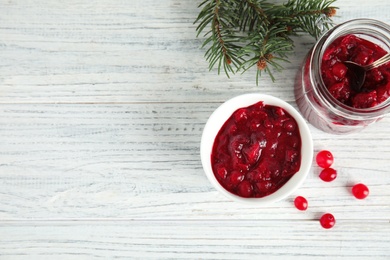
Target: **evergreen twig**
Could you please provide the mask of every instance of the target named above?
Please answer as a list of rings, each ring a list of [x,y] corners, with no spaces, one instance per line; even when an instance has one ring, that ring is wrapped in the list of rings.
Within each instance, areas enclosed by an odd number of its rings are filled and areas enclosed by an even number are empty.
[[[257,70],[256,77],[256,84],[262,72],[269,75],[274,82],[273,70],[279,71],[283,69],[281,62],[288,62],[288,54],[293,51],[293,42],[290,36],[302,33],[306,33],[316,38],[332,25],[331,17],[335,14],[337,8],[331,5],[337,0],[290,0],[282,4],[271,3],[266,0],[205,0],[198,7],[203,7],[194,23],[199,23],[197,27],[197,36],[204,32],[205,41],[202,46],[208,48],[205,54],[206,59],[209,63],[210,71],[217,65],[219,74],[222,68],[228,77],[230,73],[245,72],[256,65]]]

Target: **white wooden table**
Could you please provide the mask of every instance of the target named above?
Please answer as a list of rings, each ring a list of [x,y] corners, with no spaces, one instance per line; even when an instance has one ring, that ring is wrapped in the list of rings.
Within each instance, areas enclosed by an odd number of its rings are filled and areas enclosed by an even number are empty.
[[[310,126],[314,140],[315,152],[325,148],[333,152],[339,176],[333,183],[325,183],[318,178],[319,168],[315,166],[301,188],[287,199],[265,208],[258,208],[229,201],[215,190],[207,180],[201,167],[199,145],[203,127],[211,112],[225,100],[242,93],[259,92],[274,95],[296,106],[293,94],[293,79],[305,54],[315,41],[309,37],[296,38],[296,50],[284,72],[276,75],[276,83],[264,76],[256,87],[254,71],[228,78],[209,71],[200,46],[203,39],[197,39],[193,23],[199,11],[197,5],[202,1],[158,0],[53,1],[35,0],[0,0],[0,259],[142,259],[146,258],[233,259],[287,259],[295,256],[301,259],[390,259],[390,116],[358,134],[335,136],[320,131]],[[374,18],[390,23],[390,5],[388,1],[338,0],[335,5],[339,7],[335,23],[362,17]],[[367,199],[360,201],[353,198],[349,187],[358,181],[368,185],[371,193]],[[336,226],[328,231],[320,227],[318,219],[325,212],[333,213],[337,220]],[[299,194],[309,199],[309,209],[305,212],[296,211],[291,201]]]

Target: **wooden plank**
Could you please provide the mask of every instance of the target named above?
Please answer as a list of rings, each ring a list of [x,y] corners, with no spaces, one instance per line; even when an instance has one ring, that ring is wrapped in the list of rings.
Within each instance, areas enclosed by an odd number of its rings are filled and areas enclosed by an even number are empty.
[[[35,222],[0,223],[1,240],[0,247],[0,258],[6,259],[141,259],[243,259],[264,257],[268,259],[283,259],[297,257],[301,259],[388,259],[390,252],[389,246],[390,240],[390,227],[387,223],[369,222],[364,223],[364,229],[359,221],[341,221],[331,230],[323,230],[317,221],[296,221],[290,220],[276,222],[260,220],[239,221],[231,219],[222,221],[118,221]],[[370,243],[374,239],[376,243]]]
[[[208,65],[203,56],[205,51],[199,49],[203,38],[196,38],[194,21],[200,10],[196,7],[201,1],[162,0],[157,2],[149,0],[117,1],[103,2],[75,1],[65,4],[53,0],[50,4],[43,0],[31,2],[5,1],[0,2],[0,103],[70,103],[176,101],[221,101],[244,92],[261,92],[275,95],[289,101],[294,100],[292,90],[295,75],[305,55],[315,41],[309,37],[297,38],[295,53],[290,56],[291,63],[285,65],[286,69],[283,73],[277,73],[277,82],[273,83],[268,77],[263,77],[259,86],[255,86],[255,70],[250,71],[242,75],[237,75],[229,79],[223,75],[218,76],[216,70],[208,72]],[[382,0],[358,4],[350,0],[342,0],[335,4],[340,7],[338,15],[335,19],[336,23],[358,17],[375,18],[390,23],[390,18],[385,11],[388,7],[388,0]]]
[[[237,218],[246,219],[317,219],[320,213],[330,211],[342,219],[368,219],[388,221],[390,213],[390,179],[388,163],[390,157],[389,134],[390,120],[386,118],[361,133],[342,137],[325,134],[311,127],[316,151],[326,148],[333,152],[336,159],[334,167],[339,171],[338,179],[331,183],[324,183],[317,177],[320,169],[315,166],[301,189],[286,200],[263,209],[231,202],[218,194],[205,177],[200,162],[199,147],[203,126],[217,103],[142,103],[117,105],[47,104],[1,104],[0,112],[0,219],[66,219],[112,217],[142,219],[221,219]],[[365,182],[371,189],[371,195],[364,201],[355,200],[350,193],[349,187],[356,182]],[[293,196],[300,194],[306,196],[310,204],[310,210],[306,213],[297,212],[292,205]]]
[[[304,56],[315,41],[308,37],[296,38],[296,50],[284,72],[279,74],[275,83],[265,76],[259,86],[255,86],[254,70],[228,79],[223,75],[218,76],[215,70],[208,72],[200,45],[202,40],[195,37],[197,6],[201,1],[160,0],[58,1],[0,1],[0,259],[143,259],[147,258],[190,259],[286,259],[294,257],[301,259],[390,259],[390,183],[389,164],[390,154],[389,117],[360,133],[346,136],[329,135],[311,127],[316,151],[326,148],[332,151],[336,159],[334,166],[340,173],[333,183],[324,183],[318,179],[319,168],[314,165],[308,178],[300,189],[285,200],[263,208],[234,203],[221,196],[209,183],[202,170],[199,155],[199,144],[204,124],[211,113],[221,102],[236,95],[249,92],[262,92],[282,98],[295,106],[292,89],[295,75]],[[370,17],[390,23],[388,0],[367,1],[337,0],[339,8],[335,23],[358,17]],[[350,192],[351,184],[364,181],[370,188],[370,197],[361,201],[354,199]],[[317,221],[325,211],[334,214],[338,223],[332,230],[323,230]],[[293,198],[303,194],[309,201],[309,210],[301,213],[293,207]]]

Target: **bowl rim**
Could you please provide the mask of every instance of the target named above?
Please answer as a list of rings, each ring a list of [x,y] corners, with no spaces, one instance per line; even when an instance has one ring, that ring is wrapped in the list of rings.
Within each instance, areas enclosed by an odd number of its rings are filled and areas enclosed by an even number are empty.
[[[293,193],[297,189],[301,186],[310,171],[313,159],[313,143],[311,133],[305,120],[297,110],[292,105],[281,99],[267,94],[253,93],[249,93],[236,96],[226,101],[216,108],[207,121],[203,130],[200,147],[201,160],[204,171],[208,179],[217,190],[231,200],[243,203],[255,205],[267,205],[282,200]],[[301,148],[301,165],[299,171],[292,176],[283,186],[273,193],[261,198],[244,198],[227,191],[217,180],[212,170],[211,163],[211,153],[215,138],[222,126],[226,121],[237,109],[247,107],[261,101],[265,104],[282,107],[295,119],[299,127],[302,145]]]

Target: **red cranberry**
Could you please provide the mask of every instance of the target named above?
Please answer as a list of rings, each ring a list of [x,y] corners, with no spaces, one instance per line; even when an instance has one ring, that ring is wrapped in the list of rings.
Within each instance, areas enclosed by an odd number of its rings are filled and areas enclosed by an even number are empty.
[[[366,65],[371,62],[369,62],[374,52],[374,51],[362,45],[359,45],[356,50],[355,54],[351,59],[355,62],[361,65]]]
[[[228,131],[229,134],[234,134],[237,130],[237,126],[235,125],[231,125],[231,126]]]
[[[233,185],[237,185],[241,182],[242,182],[244,178],[244,174],[241,172],[237,171],[233,171],[230,175],[230,181]]]
[[[299,138],[295,136],[291,136],[288,141],[289,145],[293,148],[297,148],[300,144],[300,140]]]
[[[322,170],[319,176],[321,179],[322,180],[326,182],[330,182],[337,178],[337,171],[335,169],[331,168],[326,168]]]
[[[332,228],[335,225],[336,221],[333,215],[329,213],[325,213],[327,214],[322,215],[320,219],[320,223],[323,228],[328,229]]]
[[[365,199],[369,194],[369,190],[367,186],[361,183],[357,184],[352,187],[352,194],[356,197],[354,198],[361,199]]]
[[[250,197],[252,193],[253,189],[252,185],[251,185],[250,181],[246,180],[245,180],[241,182],[238,187],[238,194],[243,197]]]
[[[338,100],[343,103],[345,103],[349,100],[351,93],[351,91],[349,85],[344,82],[340,82],[332,85],[328,88],[329,91],[332,95],[334,97]]]
[[[334,160],[333,156],[331,152],[327,150],[323,150],[319,152],[316,157],[316,161],[318,165],[319,166],[323,168],[327,168],[331,166],[332,165]]]
[[[358,54],[357,54],[353,60],[357,63],[361,65],[366,65],[368,63],[369,57],[368,53],[360,53]]]
[[[347,67],[342,63],[341,62],[334,64],[332,68],[332,72],[334,75],[338,80],[344,78],[346,74],[347,70]]]
[[[274,111],[276,115],[278,115],[280,117],[285,115],[285,112],[283,108],[279,107],[275,107]]]
[[[383,102],[389,98],[390,96],[390,82],[385,85],[380,87],[379,87],[376,89],[377,93],[377,102],[379,103]]]
[[[235,121],[238,122],[243,121],[241,120],[246,120],[248,117],[246,109],[242,108],[238,110],[234,113],[234,115]]]
[[[352,99],[352,106],[356,108],[368,108],[373,107],[377,105],[377,94],[376,90],[373,90],[373,91],[366,93],[359,93],[355,95]]]
[[[359,38],[352,34],[348,34],[350,35],[347,35],[343,38],[339,39],[339,42],[341,39],[341,44],[345,46],[349,50],[354,49],[359,43]]]
[[[269,128],[272,129],[274,127],[271,121],[272,120],[266,119],[265,119],[263,123],[265,128]]]
[[[367,73],[366,76],[366,80],[372,81],[377,83],[382,81],[384,79],[384,75],[383,74],[379,69],[371,69],[373,70],[369,71],[371,73]],[[374,86],[369,86],[372,87]]]
[[[260,143],[256,142],[253,144],[251,144],[243,147],[242,151],[246,159],[249,164],[253,164],[257,162],[259,159],[262,151],[261,150]]]
[[[224,166],[221,166],[217,167],[217,172],[218,176],[222,179],[225,179],[227,175],[227,171],[225,167]]]
[[[285,127],[283,128],[290,132],[294,131],[296,127],[296,125],[294,121],[292,120],[288,120],[286,121],[285,121],[283,126]]]
[[[258,129],[261,125],[260,121],[258,120],[253,120],[250,124],[250,130],[254,132],[258,130]]]
[[[260,172],[256,169],[254,170],[249,172],[245,174],[245,179],[249,180],[254,182],[261,181],[261,177],[262,177]]]
[[[335,53],[336,46],[335,48],[334,44],[333,46],[329,46],[325,51],[323,55],[323,60],[327,61],[332,59],[334,57]]]
[[[299,154],[299,152],[297,150],[293,149],[288,149],[287,147],[285,155],[285,160],[288,162],[294,162],[298,156]]]
[[[301,196],[297,196],[294,201],[294,203],[295,207],[299,210],[304,211],[308,208],[308,203],[306,199],[307,198],[305,198]]]

